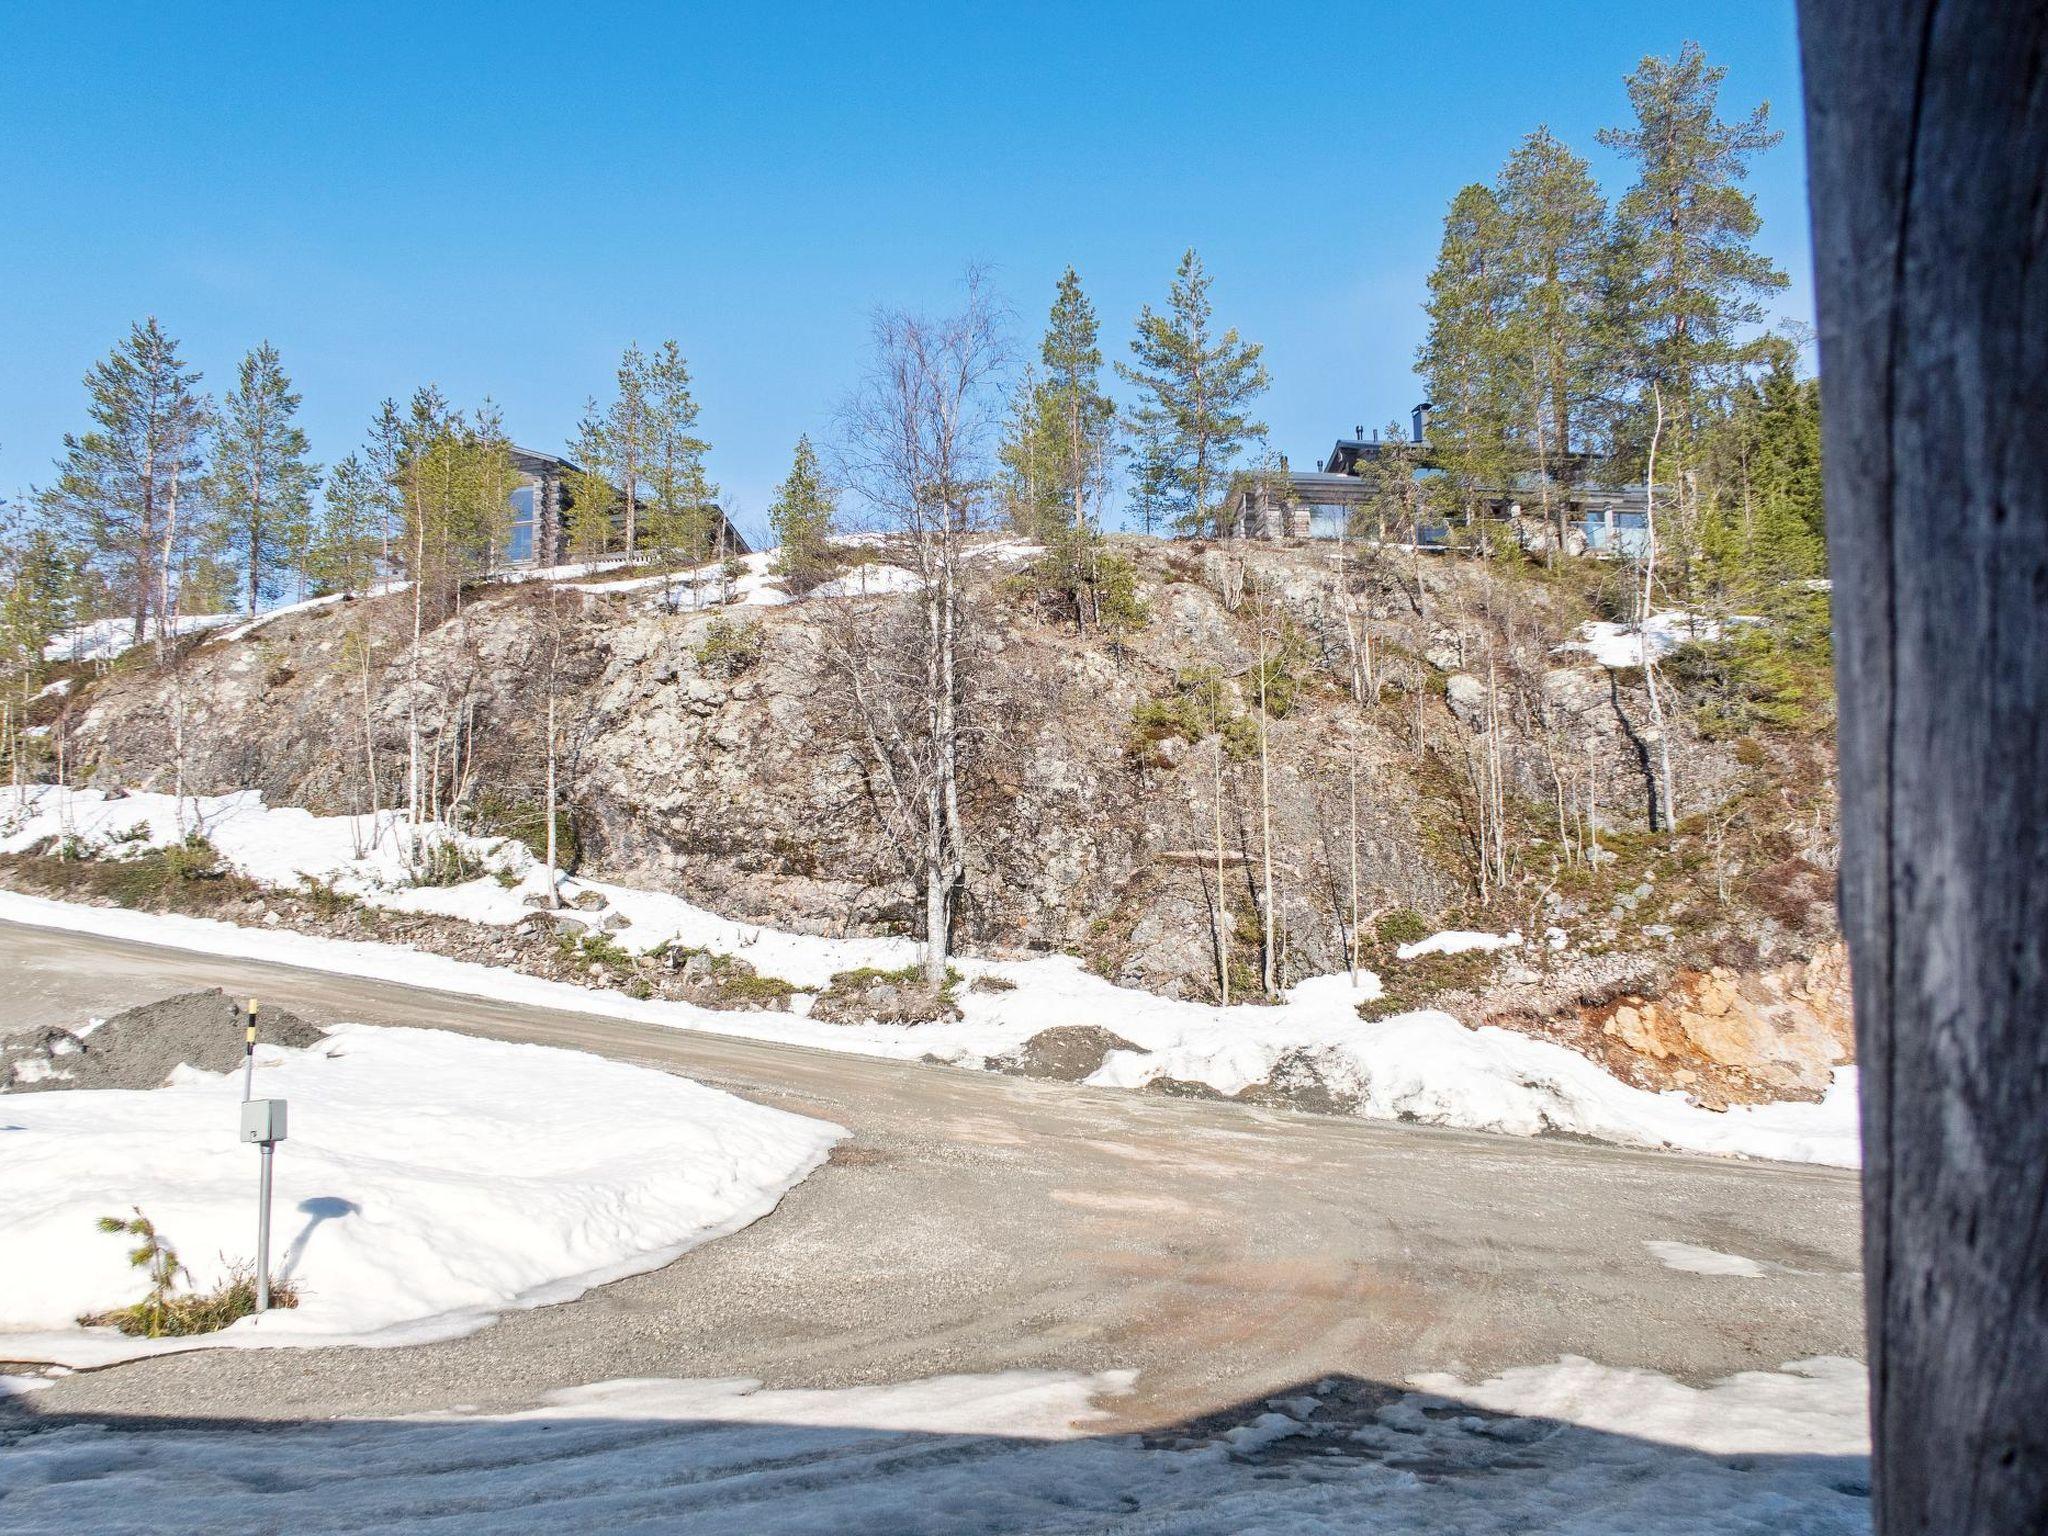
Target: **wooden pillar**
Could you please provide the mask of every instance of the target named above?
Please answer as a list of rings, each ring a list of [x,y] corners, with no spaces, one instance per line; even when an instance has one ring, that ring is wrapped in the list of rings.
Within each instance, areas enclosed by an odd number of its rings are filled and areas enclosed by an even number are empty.
[[[536,563],[544,567],[561,563],[561,520],[560,475],[551,467],[543,467],[537,477],[535,489],[535,539]]]
[[[1801,0],[1840,712],[1844,925],[1852,953],[1863,1090],[1867,1295],[1872,1370],[1875,1516],[1880,1536],[1967,1536],[2048,1531],[2048,212],[2048,8],[2038,0]]]

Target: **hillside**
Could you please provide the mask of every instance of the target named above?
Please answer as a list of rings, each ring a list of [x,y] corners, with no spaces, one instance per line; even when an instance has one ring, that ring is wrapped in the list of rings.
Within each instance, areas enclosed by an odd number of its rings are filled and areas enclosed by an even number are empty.
[[[1741,708],[1743,679],[1711,625],[1662,628],[1677,827],[1650,830],[1659,748],[1641,672],[1566,647],[1590,633],[1606,660],[1625,662],[1638,641],[1585,627],[1620,609],[1611,568],[1352,552],[1340,571],[1329,547],[1226,546],[1116,540],[1132,567],[1140,623],[1080,629],[1043,590],[1029,547],[993,544],[983,555],[988,622],[972,652],[975,748],[964,782],[971,853],[958,941],[990,959],[1070,952],[1108,980],[1194,1001],[1218,996],[1215,922],[1218,791],[1235,1000],[1260,982],[1265,867],[1256,696],[1265,627],[1275,988],[1347,967],[1355,767],[1361,962],[1385,980],[1381,1012],[1425,1006],[1561,1041],[1639,1086],[1683,1088],[1707,1104],[1818,1095],[1849,1050],[1845,973],[1831,911],[1835,839],[1828,720]],[[211,794],[253,787],[271,803],[340,815],[402,801],[415,711],[428,798],[464,830],[541,840],[547,673],[558,679],[566,863],[588,877],[677,894],[736,919],[826,936],[914,934],[919,911],[908,864],[887,836],[856,714],[831,661],[852,606],[900,601],[901,575],[856,545],[837,580],[790,602],[763,560],[687,584],[593,577],[475,586],[411,656],[412,603],[403,593],[327,604],[194,636],[171,667],[142,654],[67,667],[73,685],[38,702],[73,783]],[[1399,956],[1402,947],[1444,930],[1521,935],[1516,946]],[[33,887],[36,874],[17,858],[10,880]]]

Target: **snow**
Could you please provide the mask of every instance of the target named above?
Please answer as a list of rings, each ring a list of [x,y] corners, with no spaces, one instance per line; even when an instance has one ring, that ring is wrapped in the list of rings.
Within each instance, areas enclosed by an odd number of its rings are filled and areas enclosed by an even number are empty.
[[[1643,1246],[1668,1269],[1707,1276],[1741,1278],[1763,1278],[1768,1270],[1756,1260],[1672,1240],[1648,1240]]]
[[[354,597],[358,599],[386,596],[410,590],[410,580],[391,578],[374,582],[367,593],[359,594],[332,593],[280,605],[263,611],[226,632],[221,638],[230,642],[244,639],[276,620],[341,604]]]
[[[290,1135],[275,1155],[273,1268],[305,1289],[301,1304],[200,1338],[151,1341],[74,1325],[77,1315],[130,1303],[145,1289],[126,1262],[126,1242],[96,1230],[96,1218],[141,1207],[175,1247],[201,1291],[220,1283],[231,1258],[253,1259],[256,1152],[236,1137],[243,1076],[180,1068],[166,1088],[47,1093],[6,1100],[7,1155],[0,1167],[0,1359],[53,1359],[80,1366],[192,1347],[413,1343],[475,1331],[501,1310],[567,1299],[593,1285],[649,1269],[767,1214],[785,1191],[819,1165],[843,1132],[836,1126],[746,1102],[669,1074],[559,1049],[508,1044],[430,1030],[341,1025],[311,1050],[258,1049],[255,1095],[290,1101]]]
[[[814,598],[856,598],[914,592],[921,589],[923,582],[914,572],[893,564],[876,562],[856,566],[844,575],[819,585],[809,595]]]
[[[615,581],[572,584],[567,589],[595,595],[630,595],[655,592],[654,605],[672,610],[695,611],[724,606],[764,607],[785,605],[792,600],[779,584],[779,550],[772,549],[739,557],[740,575],[728,578],[723,561],[686,569]]]
[[[1853,1361],[1812,1360],[1695,1389],[1659,1375],[1572,1359],[1509,1370],[1472,1386],[1436,1376],[1376,1412],[1327,1398],[1316,1411],[1263,1412],[1224,1434],[1171,1441],[1101,1433],[1105,1407],[1134,1385],[1127,1372],[1016,1371],[824,1390],[766,1389],[754,1381],[623,1380],[567,1389],[530,1411],[312,1423],[247,1432],[190,1421],[142,1428],[66,1423],[14,1437],[0,1454],[0,1531],[66,1529],[146,1533],[232,1529],[528,1532],[656,1527],[713,1536],[774,1531],[919,1536],[1115,1530],[1133,1536],[1308,1536],[1433,1531],[1489,1536],[1540,1531],[1559,1536],[1692,1536],[1765,1530],[1785,1536],[1846,1536],[1869,1531],[1863,1369]]]
[[[1766,1103],[1710,1112],[1681,1095],[1636,1089],[1565,1046],[1495,1027],[1468,1029],[1443,1012],[1424,1010],[1368,1021],[1356,1009],[1383,994],[1371,971],[1306,979],[1276,1005],[1212,1006],[1115,986],[1067,955],[1024,961],[955,960],[963,976],[1008,980],[1010,991],[960,990],[961,1020],[919,1025],[814,1022],[801,1011],[710,1011],[679,1002],[644,1000],[364,941],[324,939],[183,917],[74,906],[0,892],[0,918],[284,963],[551,1008],[854,1053],[982,1067],[1053,1026],[1098,1024],[1129,1041],[1089,1079],[1094,1085],[1138,1088],[1162,1076],[1201,1082],[1228,1096],[1267,1080],[1282,1060],[1307,1061],[1334,1090],[1356,1097],[1361,1115],[1520,1135],[1561,1132],[1632,1145],[1848,1166],[1858,1162],[1855,1069],[1839,1069],[1822,1103]],[[185,826],[198,825],[230,864],[262,883],[288,887],[311,875],[374,904],[504,926],[530,917],[547,877],[522,844],[422,828],[419,840],[455,840],[495,874],[451,886],[411,886],[402,849],[414,839],[402,819],[387,817],[372,846],[368,818],[320,818],[243,793],[185,801]],[[597,893],[627,925],[609,936],[624,949],[642,953],[666,943],[738,955],[766,975],[815,993],[846,969],[901,969],[919,956],[913,940],[802,935],[733,922],[679,897],[590,880],[567,888]],[[0,852],[66,833],[114,852],[143,844],[116,839],[138,827],[149,842],[175,841],[180,824],[172,797],[135,793],[109,802],[93,790],[0,790]],[[1517,936],[1449,934],[1428,939],[1499,948]]]
[[[133,622],[129,617],[97,619],[64,631],[47,644],[43,653],[45,661],[68,661],[77,662],[110,660],[133,648]],[[234,624],[239,616],[235,614],[178,615],[170,630],[176,637],[200,633]],[[150,643],[156,633],[154,621],[144,643]]]
[[[1518,932],[1501,935],[1474,931],[1452,930],[1437,933],[1417,942],[1401,945],[1396,949],[1396,959],[1406,961],[1433,954],[1451,955],[1473,951],[1496,951],[1520,946],[1524,940]]]
[[[1658,660],[1685,643],[1720,639],[1723,629],[1722,623],[1680,610],[1668,610],[1652,614],[1645,625],[1595,620],[1582,625],[1577,638],[1558,646],[1556,650],[1586,653],[1600,666],[1617,669],[1641,667],[1645,640],[1652,660]],[[1732,616],[1728,624],[1761,622],[1749,616]]]
[[[41,687],[33,697],[37,700],[53,697],[62,697],[68,695],[72,690],[75,680],[71,678],[59,678]]]

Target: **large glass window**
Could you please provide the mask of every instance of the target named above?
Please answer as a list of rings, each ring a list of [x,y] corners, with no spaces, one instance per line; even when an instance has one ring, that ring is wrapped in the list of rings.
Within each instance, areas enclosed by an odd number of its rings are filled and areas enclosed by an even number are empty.
[[[505,557],[509,562],[524,562],[535,558],[535,522],[536,488],[531,485],[522,485],[512,491],[510,496],[511,522]]]
[[[1347,536],[1350,508],[1344,503],[1309,503],[1308,535],[1311,539],[1340,540]]]

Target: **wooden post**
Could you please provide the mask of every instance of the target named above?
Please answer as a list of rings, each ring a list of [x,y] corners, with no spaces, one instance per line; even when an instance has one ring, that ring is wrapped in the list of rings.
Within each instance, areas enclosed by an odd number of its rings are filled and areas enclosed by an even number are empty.
[[[2048,97],[2042,79],[2048,8],[2020,0],[1801,0],[1840,713],[1844,926],[1852,953],[1863,1101],[1866,1282],[1871,1354],[1875,1525],[1881,1536],[1972,1536],[2048,1530],[2048,775],[2048,224]]]

